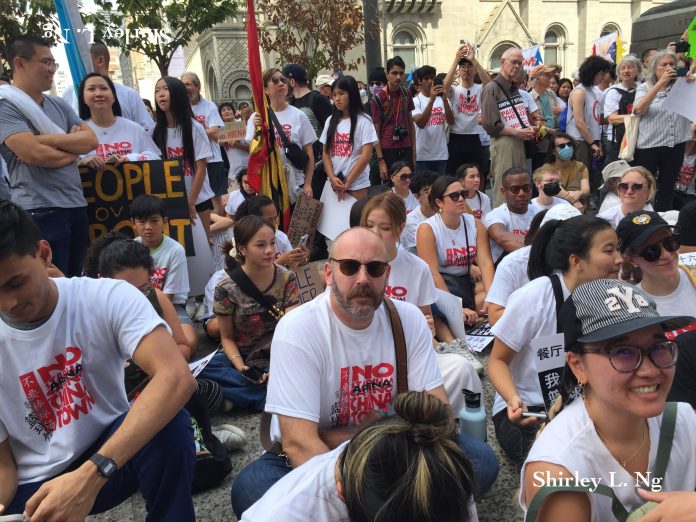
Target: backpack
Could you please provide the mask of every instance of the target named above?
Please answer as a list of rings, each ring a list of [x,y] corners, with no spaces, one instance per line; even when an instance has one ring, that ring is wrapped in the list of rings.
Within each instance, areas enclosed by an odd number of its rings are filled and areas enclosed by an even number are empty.
[[[390,114],[388,119],[384,120],[384,108],[383,104],[379,95],[375,95],[371,99],[377,107],[379,112],[383,119],[382,126],[383,126],[392,118],[393,114],[390,109]],[[406,88],[400,85],[400,95],[408,102],[410,95]]]
[[[616,90],[621,93],[621,97],[619,101],[618,112],[619,115],[630,115],[633,111],[633,105],[636,93],[636,89],[625,90],[617,87],[612,87],[608,90]],[[612,143],[621,143],[625,132],[625,124],[618,124],[612,126]]]

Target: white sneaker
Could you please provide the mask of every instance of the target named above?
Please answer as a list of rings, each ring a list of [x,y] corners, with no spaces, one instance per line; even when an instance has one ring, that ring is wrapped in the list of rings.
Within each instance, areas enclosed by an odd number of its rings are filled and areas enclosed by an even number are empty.
[[[194,299],[189,299],[185,306],[185,309],[187,313],[191,318],[195,317],[201,304]]]
[[[208,312],[208,308],[205,303],[201,303],[196,312],[195,316],[192,316],[192,319],[196,322],[203,322],[211,316],[212,314]]]
[[[483,375],[484,371],[484,366],[476,357],[470,349],[466,340],[459,339],[455,339],[455,340],[448,344],[452,347],[454,353],[460,355],[470,363],[474,368],[479,375]]]
[[[245,432],[240,428],[230,424],[224,424],[217,427],[213,428],[213,433],[223,444],[226,448],[228,452],[231,452],[243,448],[247,443],[247,438]]]

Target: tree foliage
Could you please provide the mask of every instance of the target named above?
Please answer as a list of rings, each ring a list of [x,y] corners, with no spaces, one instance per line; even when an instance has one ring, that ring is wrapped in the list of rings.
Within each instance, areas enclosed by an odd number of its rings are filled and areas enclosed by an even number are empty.
[[[7,48],[10,41],[20,35],[30,33],[42,36],[52,43],[56,43],[60,36],[53,0],[0,0],[0,61],[3,74],[9,74],[10,68],[7,58]]]
[[[107,45],[141,53],[156,63],[162,75],[166,75],[173,55],[179,46],[186,46],[194,36],[235,15],[237,8],[236,0],[116,0],[115,5],[109,0],[95,0],[96,4],[102,9],[111,13],[95,23],[98,38],[102,39]]]
[[[366,31],[378,33],[380,26],[376,23],[366,27],[362,6],[355,0],[256,0],[259,32],[259,42],[264,51],[277,53],[279,57],[278,63],[300,63],[304,65],[310,79],[315,78],[319,70],[329,69],[356,70],[360,64],[365,62],[364,55],[352,61],[346,61],[346,52],[364,43]]]

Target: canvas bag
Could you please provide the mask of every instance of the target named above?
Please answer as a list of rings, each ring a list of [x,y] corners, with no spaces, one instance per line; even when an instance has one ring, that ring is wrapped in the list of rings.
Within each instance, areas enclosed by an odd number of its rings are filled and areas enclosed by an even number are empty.
[[[633,114],[624,116],[624,124],[625,132],[621,141],[620,150],[618,157],[626,161],[632,161],[633,159],[637,142],[639,128],[640,116]]]

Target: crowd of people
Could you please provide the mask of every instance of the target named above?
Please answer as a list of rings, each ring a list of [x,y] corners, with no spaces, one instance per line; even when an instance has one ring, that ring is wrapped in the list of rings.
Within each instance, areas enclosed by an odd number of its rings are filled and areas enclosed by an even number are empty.
[[[530,520],[625,520],[629,513],[644,508],[647,520],[687,520],[696,507],[696,412],[696,268],[680,265],[679,255],[696,251],[696,125],[664,103],[676,81],[695,89],[696,69],[678,42],[639,58],[629,54],[616,63],[590,55],[568,80],[557,65],[537,65],[526,73],[521,49],[506,50],[497,74],[485,70],[470,43],[459,45],[447,73],[425,64],[407,82],[405,61],[395,55],[363,82],[343,73],[318,77],[315,91],[301,63],[265,70],[262,81],[270,112],[264,118],[249,102],[217,104],[202,97],[200,80],[193,72],[157,80],[152,107],[108,76],[108,48],[98,41],[90,48],[94,69],[63,99],[48,95],[57,65],[46,40],[25,34],[7,47],[13,77],[0,87],[0,153],[4,162],[0,198],[0,349],[5,358],[0,425],[0,514],[24,514],[32,520],[78,520],[110,509],[139,490],[145,498],[149,520],[194,520],[192,494],[229,472],[224,452],[243,448],[247,436],[236,425],[210,426],[210,416],[235,409],[260,413],[260,433],[265,452],[241,470],[231,485],[231,505],[238,520],[478,520],[476,504],[496,482],[500,464],[487,440],[466,430],[469,395],[481,394],[484,372],[497,394],[488,414],[498,446],[520,469],[519,504]],[[203,295],[192,295],[185,248],[170,235],[167,201],[150,193],[135,197],[126,212],[135,237],[112,231],[88,242],[89,220],[79,167],[103,173],[108,166],[163,159],[180,160],[190,218],[210,240],[221,230],[231,231],[221,250],[224,266],[210,277]],[[304,198],[326,200],[322,212],[337,216],[342,228],[330,238],[313,229],[295,245],[279,226],[279,206],[251,186],[247,167],[250,145],[264,127],[277,145],[292,205]],[[564,338],[565,359],[553,398],[541,387],[536,342],[555,334]],[[326,289],[311,300],[301,299],[296,268],[319,262]],[[486,367],[458,330],[488,323],[494,339]],[[186,362],[198,360],[202,335],[220,348],[194,379]],[[620,159],[629,115],[641,116],[632,159]],[[220,143],[220,132],[236,121],[245,126],[244,138]],[[337,202],[355,200],[348,214]],[[200,461],[206,451],[219,467]],[[462,311],[447,309],[452,298]]]

